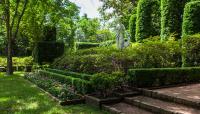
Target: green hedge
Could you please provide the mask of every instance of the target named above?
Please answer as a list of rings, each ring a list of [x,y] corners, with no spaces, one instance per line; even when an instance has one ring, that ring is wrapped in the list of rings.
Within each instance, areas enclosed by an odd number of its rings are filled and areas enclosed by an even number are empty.
[[[162,86],[178,84],[183,83],[200,82],[200,67],[189,68],[189,67],[187,68],[160,68],[142,69],[132,69],[128,72],[130,84],[133,86],[142,87],[153,87]]]
[[[143,39],[147,38],[151,36],[155,36],[160,35],[160,1],[158,0],[140,0],[137,7],[137,13],[136,30],[136,37],[135,35],[136,41],[141,41]]]
[[[74,87],[75,90],[79,93],[83,94],[91,92],[91,85],[89,81],[84,80],[77,78],[72,77],[63,75],[61,74],[53,73],[48,71],[40,70],[39,72],[40,76],[42,76],[56,80],[63,84],[64,84]]]
[[[199,20],[200,16],[200,1],[193,1],[195,2],[190,2],[186,4],[184,11],[183,20],[182,31],[183,29],[182,34],[183,36],[188,35],[190,35],[195,34],[200,32],[200,24]]]
[[[60,56],[64,53],[64,43],[58,42],[38,42],[34,49],[33,53],[34,61],[40,64],[42,64],[44,62],[53,62],[54,59]]]
[[[76,42],[76,49],[86,49],[96,47],[97,47],[101,44],[97,43],[85,42]]]
[[[47,71],[56,73],[68,76],[70,76],[75,78],[79,78],[85,80],[91,80],[89,79],[93,76],[91,75],[85,74],[73,72],[60,70],[48,68],[44,69],[47,70]]]
[[[182,66],[187,67],[200,66],[200,34],[198,34],[194,35],[184,36],[182,40],[183,44],[182,42]]]
[[[171,34],[175,34],[177,36],[175,37],[180,37],[181,33],[182,17],[185,4],[188,0],[161,0],[161,38],[162,40],[166,40]]]
[[[129,29],[131,36],[131,41],[134,42],[136,41],[135,36],[136,28],[136,24],[137,14],[133,14],[130,18],[129,23]]]

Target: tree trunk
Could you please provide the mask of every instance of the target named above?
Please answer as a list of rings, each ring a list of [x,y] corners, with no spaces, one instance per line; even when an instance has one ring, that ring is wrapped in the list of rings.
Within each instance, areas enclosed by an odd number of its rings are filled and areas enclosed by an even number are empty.
[[[6,21],[7,37],[7,75],[9,76],[13,74],[12,61],[12,40],[11,36],[10,23],[10,1],[9,0],[5,0],[5,5],[6,5],[5,9]]]

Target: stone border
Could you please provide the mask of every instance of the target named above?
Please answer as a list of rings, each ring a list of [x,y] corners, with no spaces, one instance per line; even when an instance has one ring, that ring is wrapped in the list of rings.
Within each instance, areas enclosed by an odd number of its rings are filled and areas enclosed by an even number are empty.
[[[116,97],[101,99],[97,98],[91,95],[85,95],[86,103],[87,104],[97,107],[101,109],[103,104],[107,104],[118,103],[122,101],[122,98],[118,97]]]

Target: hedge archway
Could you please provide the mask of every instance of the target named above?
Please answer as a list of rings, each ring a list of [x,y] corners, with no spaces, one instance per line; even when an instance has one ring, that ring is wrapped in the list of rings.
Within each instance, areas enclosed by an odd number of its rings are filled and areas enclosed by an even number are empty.
[[[158,0],[140,0],[137,7],[137,11],[136,28],[136,36],[135,34],[136,41],[143,41],[141,40],[147,38],[151,36],[155,36],[160,34],[160,1]]]

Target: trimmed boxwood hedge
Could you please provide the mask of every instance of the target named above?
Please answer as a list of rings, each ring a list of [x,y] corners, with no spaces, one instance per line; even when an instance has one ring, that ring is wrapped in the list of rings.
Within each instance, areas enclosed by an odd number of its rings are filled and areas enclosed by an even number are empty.
[[[183,19],[182,30],[183,30],[182,32],[182,36],[190,35],[195,34],[200,32],[200,24],[199,20],[200,16],[200,1],[193,1],[195,2],[190,2],[186,4],[184,11]]]
[[[175,34],[177,38],[181,36],[181,32],[182,18],[184,7],[186,3],[189,0],[161,0],[161,38],[163,41],[168,39],[167,38],[172,34]]]
[[[63,84],[64,84],[74,87],[74,88],[77,92],[82,94],[89,93],[92,91],[90,82],[85,80],[79,79],[81,78],[76,78],[68,76],[66,76],[64,75],[51,72],[42,70],[39,71],[40,76],[42,76],[56,80]]]
[[[158,0],[140,0],[137,7],[137,11],[136,32],[136,37],[135,35],[136,41],[143,41],[141,40],[147,38],[151,36],[155,36],[160,35],[160,1]]]
[[[60,74],[73,77],[75,78],[79,78],[85,80],[91,80],[89,79],[93,76],[91,75],[80,73],[79,73],[68,71],[61,70],[55,69],[47,68],[44,70],[48,70],[47,71]]]
[[[200,67],[188,67],[186,68],[160,68],[142,69],[133,69],[129,70],[128,74],[130,83],[130,85],[140,87],[155,87],[162,86],[179,84],[184,83],[200,82]]]
[[[76,45],[76,49],[86,49],[96,47],[97,47],[101,44],[97,43],[85,42],[76,42],[75,45]]]

